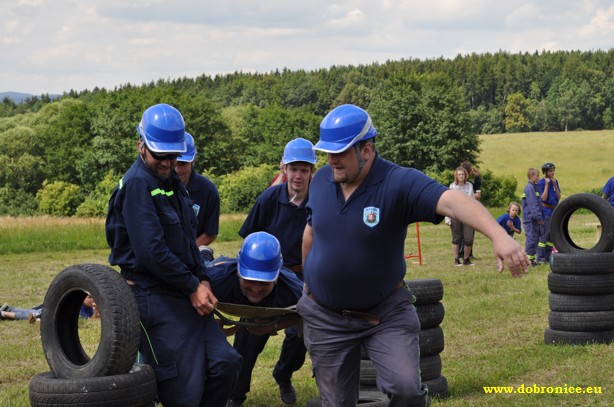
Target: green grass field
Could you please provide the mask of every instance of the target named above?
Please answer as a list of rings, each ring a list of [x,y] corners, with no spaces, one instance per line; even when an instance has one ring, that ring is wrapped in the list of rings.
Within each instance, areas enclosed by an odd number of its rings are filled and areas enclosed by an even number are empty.
[[[607,373],[614,362],[614,353],[611,345],[571,346],[549,346],[543,344],[543,333],[548,324],[547,265],[532,269],[523,279],[512,279],[508,272],[497,274],[489,241],[478,233],[475,245],[476,267],[452,267],[450,228],[444,225],[420,224],[423,264],[408,263],[407,279],[440,278],[444,285],[444,303],[446,314],[442,326],[445,336],[445,349],[442,354],[443,372],[449,383],[449,399],[433,401],[433,406],[611,406],[614,402],[614,378]],[[81,263],[107,263],[108,251],[104,237],[104,220],[43,218],[0,218],[0,304],[6,302],[14,306],[27,307],[40,304],[53,277],[68,266]],[[612,156],[614,132],[579,132],[570,134],[484,136],[482,168],[489,168],[496,174],[513,173],[523,187],[527,166],[541,166],[542,161],[554,161],[565,196],[600,186],[614,171],[614,167],[605,159]],[[39,325],[25,322],[0,321],[0,406],[28,406],[28,382],[35,374],[49,370],[41,347]],[[272,339],[260,358],[253,375],[252,389],[246,406],[282,406],[271,373],[278,356],[282,335]],[[521,386],[576,387],[599,386],[601,394],[485,394],[484,386]],[[213,246],[217,255],[235,256],[241,242],[235,237],[244,215],[223,215],[220,236]],[[571,225],[573,241],[589,247],[595,240],[594,215],[577,214],[572,217]],[[300,407],[318,394],[308,360],[295,377]],[[556,157],[537,154],[525,158],[526,150],[514,149],[530,138],[539,139],[538,149],[551,144],[558,152]],[[99,322],[82,320],[80,334],[93,353],[100,330]],[[416,227],[410,225],[405,253],[417,254]],[[503,212],[503,208],[493,208],[490,212],[496,217]],[[524,235],[519,235],[519,242],[524,244]],[[596,134],[598,140],[588,148]]]
[[[523,133],[488,135],[480,136],[481,141],[480,168],[489,169],[496,175],[513,175],[518,182],[517,194],[521,194],[527,182],[527,171],[529,167],[534,167],[541,171],[541,165],[546,162],[553,162],[556,166],[556,177],[559,181],[564,197],[581,192],[587,192],[596,188],[602,188],[607,180],[614,175],[614,130],[602,131],[577,131],[562,133]]]

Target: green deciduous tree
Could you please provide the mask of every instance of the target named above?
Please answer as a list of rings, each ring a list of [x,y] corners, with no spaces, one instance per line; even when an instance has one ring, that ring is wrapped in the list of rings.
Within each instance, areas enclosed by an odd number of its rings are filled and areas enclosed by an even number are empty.
[[[479,149],[479,140],[472,127],[470,118],[462,89],[453,83],[446,75],[440,74],[416,75],[407,75],[398,71],[388,80],[375,90],[373,100],[369,109],[379,133],[377,144],[382,156],[401,165],[422,170],[440,171],[454,167],[464,160],[475,162]]]
[[[509,95],[506,101],[505,110],[505,129],[509,132],[520,132],[528,130],[530,124],[527,118],[527,111],[529,104],[525,97],[520,93],[514,93]]]

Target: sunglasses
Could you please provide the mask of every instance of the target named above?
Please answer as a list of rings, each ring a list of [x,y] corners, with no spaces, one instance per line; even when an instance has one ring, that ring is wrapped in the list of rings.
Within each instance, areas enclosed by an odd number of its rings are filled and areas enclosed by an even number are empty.
[[[178,154],[174,154],[172,153],[161,155],[154,152],[147,148],[147,149],[154,160],[160,161],[171,160],[171,161],[176,160],[179,156]]]

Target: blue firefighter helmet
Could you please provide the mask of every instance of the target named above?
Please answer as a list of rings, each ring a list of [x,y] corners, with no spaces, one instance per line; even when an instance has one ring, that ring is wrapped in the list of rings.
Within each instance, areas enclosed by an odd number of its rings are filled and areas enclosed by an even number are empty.
[[[266,232],[254,232],[245,238],[237,257],[238,269],[239,275],[243,278],[248,280],[268,282],[276,281],[283,263],[279,241],[272,235]]]
[[[306,162],[312,164],[316,164],[317,160],[316,154],[314,148],[313,150],[313,145],[310,141],[303,138],[297,138],[287,143],[284,149],[282,160],[282,164],[288,164],[294,162]]]
[[[177,158],[178,161],[187,162],[193,162],[196,154],[196,150],[195,143],[193,136],[186,132],[185,131],[185,136],[187,151]]]
[[[155,152],[169,152],[182,153],[186,152],[185,131],[185,125],[184,120],[180,112],[175,108],[167,104],[158,104],[150,107],[144,112],[141,120],[137,128],[138,133],[144,141],[149,150]]]
[[[373,126],[371,118],[367,112],[358,106],[350,104],[345,104],[335,108],[325,116],[320,125],[320,139],[317,143],[314,148],[327,153],[341,153],[360,141],[375,137],[377,135],[377,131]]]

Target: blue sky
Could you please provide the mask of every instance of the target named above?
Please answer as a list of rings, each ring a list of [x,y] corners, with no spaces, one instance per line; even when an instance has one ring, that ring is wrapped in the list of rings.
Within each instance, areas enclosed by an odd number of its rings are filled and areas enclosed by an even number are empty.
[[[97,86],[109,89],[128,83],[139,85],[153,80],[244,72],[267,72],[282,68],[311,70],[335,65],[362,64],[412,58],[452,58],[459,54],[505,51],[516,52],[551,50],[606,50],[614,48],[614,3],[610,0],[366,0],[346,1],[230,0],[220,1],[198,0],[147,0],[135,1],[99,0],[0,0],[0,92],[12,91],[36,94],[91,89]]]

